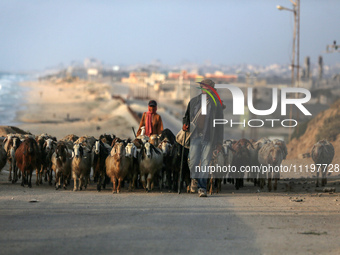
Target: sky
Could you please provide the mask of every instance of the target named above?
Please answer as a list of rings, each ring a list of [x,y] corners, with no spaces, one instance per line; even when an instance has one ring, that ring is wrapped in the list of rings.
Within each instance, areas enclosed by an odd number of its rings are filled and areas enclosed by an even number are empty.
[[[186,62],[202,64],[208,61],[214,64],[232,65],[239,64],[267,65],[276,64],[290,64],[292,55],[293,13],[289,11],[280,11],[275,8],[278,4],[292,9],[292,3],[288,0],[179,0],[156,1],[77,0],[0,0],[0,71],[17,71],[40,70],[61,64],[67,65],[74,61],[82,62],[86,58],[91,57],[99,59],[105,64],[116,65],[147,64],[158,58],[163,64],[176,64]],[[340,53],[325,53],[326,46],[336,40],[340,43],[340,0],[301,0],[300,51],[300,60],[302,64],[305,57],[310,56],[312,64],[316,64],[319,55],[323,55],[325,65],[333,65],[340,62]]]

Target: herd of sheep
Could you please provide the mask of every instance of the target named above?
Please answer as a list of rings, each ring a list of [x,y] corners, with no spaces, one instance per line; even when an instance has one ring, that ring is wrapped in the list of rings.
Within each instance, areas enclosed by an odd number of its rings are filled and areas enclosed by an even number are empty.
[[[67,188],[73,178],[74,185],[73,191],[86,189],[91,180],[90,174],[92,170],[93,181],[97,184],[97,190],[105,189],[106,185],[113,182],[113,193],[119,193],[126,179],[129,183],[128,190],[132,190],[141,185],[147,191],[152,190],[155,185],[161,189],[178,190],[178,184],[184,185],[177,180],[183,180],[189,192],[191,183],[188,162],[188,150],[177,143],[174,135],[169,129],[165,129],[160,136],[154,135],[149,137],[142,135],[133,140],[129,139],[121,139],[112,135],[102,135],[97,139],[91,136],[83,136],[69,135],[59,141],[54,137],[44,134],[38,136],[15,134],[11,134],[0,138],[0,171],[9,162],[9,175],[8,180],[15,184],[21,177],[21,185],[31,187],[32,172],[36,170],[36,185],[43,184],[43,179],[51,185],[54,177],[56,189]],[[281,140],[270,140],[266,138],[262,138],[257,141],[243,139],[237,140],[226,140],[212,152],[212,165],[218,164],[238,169],[223,176],[238,189],[242,187],[244,179],[252,181],[262,189],[267,184],[268,191],[277,190],[277,183],[281,173],[272,171],[264,172],[250,172],[246,174],[239,169],[243,166],[280,166],[287,155],[286,144]],[[316,143],[312,148],[311,155],[315,164],[331,164],[334,156],[334,147],[326,139]],[[215,187],[220,192],[222,178],[210,172],[208,180],[210,194]],[[322,172],[322,186],[327,185],[326,172]],[[184,160],[182,161],[182,153],[184,153]],[[315,185],[319,185],[318,178]]]

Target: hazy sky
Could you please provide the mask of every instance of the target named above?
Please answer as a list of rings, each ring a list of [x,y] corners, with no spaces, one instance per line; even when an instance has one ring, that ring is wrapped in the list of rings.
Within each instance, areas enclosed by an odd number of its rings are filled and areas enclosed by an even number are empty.
[[[275,63],[282,64],[289,64],[291,60],[293,25],[293,13],[286,11],[277,11],[276,4],[292,8],[290,0],[221,0],[191,1],[187,0],[149,1],[145,0],[133,1],[94,0],[0,0],[0,71],[41,70],[48,66],[54,66],[62,63],[66,65],[73,61],[82,61],[88,57],[95,57],[107,64],[118,65],[149,63],[156,58],[167,64],[175,64],[184,61],[203,63],[208,60],[215,64],[240,64],[244,63],[266,65]],[[301,0],[301,62],[309,54],[312,63],[316,63],[319,55],[323,55],[325,64],[340,63],[340,53],[325,54],[326,45],[336,40],[340,43],[340,0]]]

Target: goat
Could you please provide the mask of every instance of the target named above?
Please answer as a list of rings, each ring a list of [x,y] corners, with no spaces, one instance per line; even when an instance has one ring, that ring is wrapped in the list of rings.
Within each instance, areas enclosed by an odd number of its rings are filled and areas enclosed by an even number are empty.
[[[158,135],[154,134],[152,135],[150,135],[149,143],[153,145],[154,147],[158,147],[159,143],[159,139]]]
[[[258,153],[261,148],[266,144],[271,142],[271,140],[265,137],[263,137],[258,140],[258,141],[251,143],[253,144],[253,148],[252,149],[249,145],[248,147],[251,157],[251,166],[260,166],[260,164],[258,160]],[[259,171],[255,171],[248,173],[249,177],[253,180],[254,184],[254,186],[259,186],[262,190],[265,184],[265,179],[262,172],[258,170]]]
[[[159,140],[162,141],[165,139],[167,139],[170,143],[172,145],[175,143],[176,139],[175,135],[173,134],[171,130],[167,128],[168,129],[164,129],[161,133]]]
[[[111,144],[111,148],[113,148],[117,142],[118,143],[123,142],[124,144],[124,140],[120,139],[122,138],[116,137],[115,137],[112,142]]]
[[[109,135],[107,134],[102,134],[101,136],[100,134],[99,140],[100,140],[104,143],[110,145],[111,145],[113,141],[116,137],[114,134]]]
[[[107,158],[105,164],[106,162],[106,171],[107,175],[111,178],[113,184],[113,188],[112,193],[119,193],[120,191],[121,184],[125,177],[127,176],[131,162],[128,158],[125,157],[126,153],[125,146],[123,142],[117,142],[112,149],[110,154]],[[117,179],[118,181],[118,187],[117,184]]]
[[[184,181],[187,187],[187,192],[191,191],[190,190],[190,185],[191,181],[190,176],[190,170],[188,165],[188,161],[189,149],[185,148],[184,149],[183,161],[182,176],[179,176],[181,166],[182,152],[183,146],[176,142],[175,142],[173,146],[170,154],[172,158],[171,167],[172,165],[173,171],[173,190],[177,190],[178,188],[178,184],[182,185],[183,183],[182,182]],[[180,184],[179,180],[181,180]]]
[[[16,162],[18,167],[22,173],[22,179],[21,186],[24,186],[25,182],[28,183],[28,187],[32,188],[31,182],[32,174],[33,170],[39,167],[40,167],[41,162],[40,161],[40,154],[38,146],[36,142],[33,138],[26,138],[20,145],[17,150],[16,149],[15,156]],[[28,181],[28,176],[30,177]]]
[[[4,148],[7,154],[7,158],[9,165],[9,174],[8,181],[12,181],[12,183],[13,183],[17,182],[18,178],[17,168],[16,161],[15,153],[18,147],[20,146],[21,142],[20,138],[18,136],[10,134],[4,140]],[[13,172],[13,180],[12,177],[12,170]],[[20,172],[19,174],[19,179],[20,177]]]
[[[268,166],[267,176],[268,182],[267,186],[269,191],[273,190],[272,189],[272,179],[276,180],[275,181],[273,186],[274,190],[277,190],[277,183],[280,177],[280,171],[275,170],[274,168],[279,167],[280,167],[281,164],[283,159],[283,153],[280,147],[281,146],[275,145],[272,143],[267,143],[263,145],[263,147],[259,150],[258,155],[258,159],[259,163],[263,166]]]
[[[165,172],[167,186],[169,190],[171,189],[172,185],[172,178],[173,172],[171,150],[172,149],[172,145],[168,139],[166,138],[163,140],[162,140],[158,147],[162,152],[163,154],[163,167],[161,173],[161,181],[160,183],[162,188],[163,184],[163,175]]]
[[[213,151],[213,155],[211,161],[211,165],[215,166],[217,165],[221,167],[223,167],[225,163],[225,156],[224,149],[223,146],[221,150],[217,149]],[[216,173],[211,173],[208,183],[207,190],[209,190],[210,195],[212,195],[214,186],[216,186],[216,193],[220,192],[221,190],[221,186],[222,180],[221,178],[217,178]]]
[[[240,140],[233,144],[233,151],[234,149],[233,156],[233,161],[232,165],[236,167],[236,172],[231,175],[235,178],[235,186],[236,190],[243,186],[243,182],[244,172],[240,171],[241,166],[249,166],[251,163],[250,152],[248,148],[248,144],[249,145],[253,148],[253,146],[248,139],[241,139]]]
[[[52,185],[52,161],[51,161],[53,153],[54,153],[57,143],[55,138],[48,138],[45,142],[43,146],[43,148],[45,156],[45,170],[44,174],[45,178],[45,183],[47,180],[47,176],[49,185]]]
[[[7,160],[7,156],[6,152],[2,146],[0,146],[0,172],[6,164]]]
[[[51,167],[55,173],[56,183],[56,190],[58,190],[61,186],[61,181],[63,181],[63,188],[66,189],[67,184],[70,179],[72,170],[72,151],[67,148],[67,143],[63,141],[59,141],[56,145],[55,152],[52,154],[51,161],[52,166]]]
[[[42,184],[42,177],[43,171],[45,167],[45,151],[43,150],[43,146],[45,142],[45,137],[43,136],[38,136],[40,137],[36,137],[36,141],[40,152],[41,160],[41,166],[37,167],[36,172],[36,185]]]
[[[97,140],[92,136],[83,136],[79,138],[73,143],[76,144],[82,144],[82,146],[87,148],[88,150],[92,150],[92,149],[94,145]]]
[[[324,186],[327,184],[327,179],[328,165],[331,164],[335,153],[334,148],[332,144],[326,140],[321,140],[316,143],[312,148],[311,155],[314,162],[317,175],[316,187],[319,187],[319,180],[318,182],[319,174],[319,166],[323,166],[320,168],[322,172],[322,178],[321,185]]]
[[[41,166],[36,169],[36,174],[37,178],[36,185],[42,184],[42,177],[45,173],[45,181],[47,181],[47,171],[48,173],[47,167],[51,165],[51,161],[50,160],[52,155],[53,145],[53,141],[56,141],[56,138],[48,135],[46,134],[40,134],[42,135],[36,137],[36,141],[38,145],[40,151],[41,161]],[[46,141],[49,139],[51,139],[50,140],[47,145]]]
[[[134,159],[134,168],[137,173],[140,174],[140,166],[141,152],[144,143],[143,142],[141,139],[136,138],[131,142],[135,145],[137,152],[137,157],[138,158]],[[141,186],[140,179],[137,180],[137,185],[135,185],[139,188]]]
[[[286,159],[286,157],[288,154],[287,148],[285,142],[281,140],[277,139],[275,139],[271,142],[275,145],[277,145],[281,148],[283,155],[283,159]]]
[[[234,150],[233,150],[232,146],[233,142],[230,140],[225,140],[222,145],[224,154],[224,165],[228,167],[232,165],[233,155]],[[226,184],[227,178],[224,179],[224,184]],[[229,177],[228,175],[228,179],[232,179],[230,178],[231,174]],[[229,175],[229,173],[227,174]]]
[[[74,182],[74,187],[73,191],[77,191],[78,189],[78,183],[77,181],[79,177],[79,190],[82,190],[82,187],[87,188],[87,186],[91,170],[92,160],[92,155],[91,150],[88,150],[88,148],[84,148],[81,144],[75,144],[73,148],[74,148],[72,163],[72,175]]]
[[[93,155],[94,155],[93,159],[94,179],[97,183],[97,191],[101,191],[102,186],[104,190],[106,186],[105,178],[106,180],[106,170],[105,161],[108,156],[111,149],[112,148],[100,140],[97,140],[93,148]]]
[[[150,137],[149,137],[145,135],[141,135],[137,136],[137,139],[140,139],[142,142],[144,144],[150,140]]]
[[[68,142],[72,142],[72,144],[80,138],[76,135],[72,134],[71,134],[69,135],[68,135],[61,139],[60,141]]]
[[[153,178],[157,172],[161,170],[163,162],[163,155],[161,151],[148,142],[146,143],[145,143],[141,152],[140,170],[141,174],[141,178],[143,185],[144,189],[148,192],[153,189],[153,183],[151,184]],[[147,183],[145,186],[145,177],[147,174]]]
[[[139,171],[139,153],[137,148],[134,143],[128,143],[125,148],[126,152],[126,159],[127,157],[130,161],[130,169],[127,176],[130,182],[129,183],[129,191],[131,191],[135,189],[135,184]]]

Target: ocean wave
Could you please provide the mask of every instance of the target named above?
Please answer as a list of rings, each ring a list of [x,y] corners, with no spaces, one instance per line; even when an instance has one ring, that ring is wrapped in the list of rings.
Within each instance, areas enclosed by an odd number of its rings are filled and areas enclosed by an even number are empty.
[[[13,124],[13,122],[16,116],[16,112],[19,110],[22,105],[21,100],[25,93],[25,89],[18,84],[21,82],[29,79],[29,77],[25,75],[17,74],[0,74],[0,125],[9,125]]]

